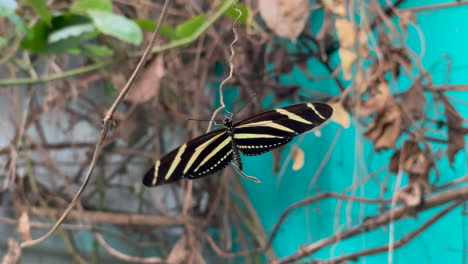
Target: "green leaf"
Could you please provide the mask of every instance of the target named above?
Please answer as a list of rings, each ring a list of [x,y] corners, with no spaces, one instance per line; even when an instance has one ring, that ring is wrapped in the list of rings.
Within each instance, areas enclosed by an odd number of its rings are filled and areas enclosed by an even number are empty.
[[[87,12],[93,21],[94,24],[101,33],[107,34],[122,40],[136,45],[140,44],[142,41],[142,32],[138,25],[134,21],[130,20],[125,17],[108,12],[96,11],[87,11]]]
[[[89,18],[72,14],[67,14],[54,17],[51,21],[51,25],[49,25],[44,21],[40,21],[28,31],[22,43],[22,48],[39,53],[53,54],[66,52],[70,52],[70,50],[78,47],[88,40],[95,38],[99,34]]]
[[[113,50],[112,50],[105,46],[100,45],[88,44],[89,45],[84,45],[83,48],[88,54],[89,52],[90,57],[96,58],[103,57],[109,57],[113,55]]]
[[[241,11],[241,15],[238,21],[238,23],[242,24],[246,24],[249,12],[247,8],[244,4],[240,3],[238,3],[234,5],[236,6],[231,6],[225,13],[227,16],[233,19],[236,19],[238,16],[239,15],[235,8],[236,7]],[[222,1],[225,2],[226,2],[226,0]]]
[[[206,20],[206,19],[205,15],[199,15],[197,16],[192,18],[182,23],[175,28],[175,39],[180,39],[188,37],[192,35],[197,29],[201,27]]]
[[[87,32],[93,32],[96,30],[95,26],[91,23],[86,23],[82,24],[78,24],[66,27],[63,28],[55,31],[48,35],[48,43],[53,43],[69,38],[73,37],[77,37]]]
[[[43,21],[39,21],[29,30],[28,31],[24,38],[22,42],[22,47],[27,50],[40,53],[44,51],[47,43],[47,38],[51,30],[47,24],[47,23]]]
[[[148,32],[153,32],[156,28],[157,24],[155,21],[148,19],[135,19],[134,21],[138,24],[141,29]],[[161,26],[160,31],[161,35],[169,38],[173,38],[174,36],[174,32],[173,28],[169,25],[165,23]]]
[[[52,15],[47,5],[46,0],[27,0],[26,3],[28,5],[39,15],[41,19],[49,24],[50,24],[52,17]]]
[[[72,8],[72,11],[77,12],[85,12],[91,10],[101,11],[106,12],[112,12],[112,4],[111,0],[80,0],[76,2],[75,3]]]

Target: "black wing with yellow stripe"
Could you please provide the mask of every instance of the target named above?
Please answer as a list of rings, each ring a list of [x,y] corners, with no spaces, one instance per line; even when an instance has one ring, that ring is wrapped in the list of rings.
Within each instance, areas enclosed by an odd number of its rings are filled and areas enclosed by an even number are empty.
[[[293,105],[264,112],[234,124],[234,132],[235,144],[244,155],[259,155],[285,144],[291,141],[293,137],[308,131],[320,125],[330,118],[332,113],[332,109],[329,105],[320,103],[305,103]]]
[[[333,111],[329,105],[320,103],[304,103],[271,110],[258,114],[234,124],[229,120],[225,124],[225,129],[217,130],[189,141],[158,160],[143,178],[144,185],[151,187],[173,182],[183,178],[192,179],[212,174],[223,169],[235,158],[240,168],[242,163],[238,155],[239,151],[246,155],[259,155],[285,144],[291,141],[293,137],[319,126],[329,119]]]
[[[220,129],[209,133],[196,138],[177,148],[166,155],[156,162],[143,178],[143,184],[148,187],[160,185],[173,182],[185,178],[193,179],[214,173],[226,167],[232,159],[232,139],[224,129]]]

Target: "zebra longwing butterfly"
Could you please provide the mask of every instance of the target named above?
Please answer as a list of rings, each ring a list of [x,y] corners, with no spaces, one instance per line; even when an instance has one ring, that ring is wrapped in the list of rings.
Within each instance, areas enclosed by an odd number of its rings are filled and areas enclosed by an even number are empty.
[[[292,138],[324,123],[332,114],[333,110],[329,105],[321,103],[303,103],[267,111],[250,117],[234,124],[230,118],[226,118],[224,122],[225,129],[216,130],[191,140],[167,154],[156,162],[143,178],[143,182],[145,186],[151,187],[173,182],[184,178],[193,179],[212,174],[223,169],[234,159],[238,166],[242,171],[242,162],[240,158],[239,151],[246,155],[259,155],[290,142]]]

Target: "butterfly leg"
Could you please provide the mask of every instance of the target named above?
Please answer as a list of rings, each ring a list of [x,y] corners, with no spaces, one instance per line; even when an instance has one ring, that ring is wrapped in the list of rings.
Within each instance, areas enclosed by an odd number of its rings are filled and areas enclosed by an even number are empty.
[[[244,177],[248,179],[253,181],[258,184],[262,182],[255,177],[251,176],[250,176],[244,173],[236,164],[232,163],[231,162],[232,167]]]

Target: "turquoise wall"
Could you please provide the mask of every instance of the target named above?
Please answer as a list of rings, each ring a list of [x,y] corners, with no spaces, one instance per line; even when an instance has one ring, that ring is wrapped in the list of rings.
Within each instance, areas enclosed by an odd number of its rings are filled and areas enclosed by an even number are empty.
[[[321,129],[322,136],[318,137],[311,133],[305,135],[299,146],[305,151],[306,159],[305,167],[298,171],[292,171],[290,162],[280,181],[279,175],[272,172],[273,157],[271,153],[265,155],[243,158],[246,172],[259,178],[263,182],[259,184],[243,179],[244,184],[260,216],[266,232],[270,232],[284,210],[293,203],[304,199],[319,191],[332,191],[341,192],[355,182],[387,164],[392,153],[387,151],[372,155],[372,146],[362,135],[366,128],[353,126],[341,131],[330,158],[313,188],[309,191],[309,183],[341,127],[334,123],[330,123]],[[447,82],[445,75],[447,60],[430,70],[436,84],[468,84],[468,6],[433,10],[416,13],[417,24],[425,39],[420,39],[416,29],[410,27],[407,44],[419,55],[424,45],[425,53],[422,62],[426,69],[430,68],[446,54],[452,58],[452,71]],[[298,250],[300,245],[306,245],[333,234],[335,215],[340,214],[340,228],[344,228],[345,223],[356,225],[360,223],[364,217],[377,214],[377,206],[343,202],[341,210],[336,211],[336,200],[330,199],[296,211],[287,220],[281,229],[273,244],[275,250],[280,257],[287,256]],[[394,263],[462,263],[462,225],[468,228],[468,217],[462,217],[461,212],[462,208],[458,208],[447,215],[406,246],[394,252]],[[328,258],[350,253],[366,248],[388,244],[389,230],[380,228],[364,236],[354,238],[325,249],[315,254],[314,258]],[[441,173],[440,184],[467,173],[467,158],[465,153],[459,153],[452,169],[446,157],[438,163]],[[337,89],[332,79],[314,83],[306,79],[300,71],[296,70],[290,75],[283,78],[284,83],[294,83],[313,90],[327,91],[332,94],[337,94]],[[414,230],[441,208],[427,211],[419,215],[417,219],[408,219],[395,224],[395,240]],[[369,182],[354,192],[356,196],[377,198],[380,188],[373,180]],[[387,253],[360,259],[358,263],[387,263]],[[310,72],[314,75],[323,75],[327,72],[314,62],[310,62]],[[408,88],[410,80],[402,80],[390,86],[394,92],[397,85],[400,91]],[[297,139],[283,150],[283,166],[292,146],[298,142]],[[458,103],[454,103],[464,116],[468,116],[468,106]],[[320,23],[322,15],[317,13],[311,16],[312,25]],[[450,93],[463,101],[468,102],[467,93]],[[422,1],[407,1],[403,8],[421,5]],[[381,180],[387,175],[388,171],[384,170],[375,176]],[[447,2],[448,1],[424,1],[425,5]],[[397,175],[392,175],[390,183],[394,181]],[[395,188],[390,184],[388,188]]]

